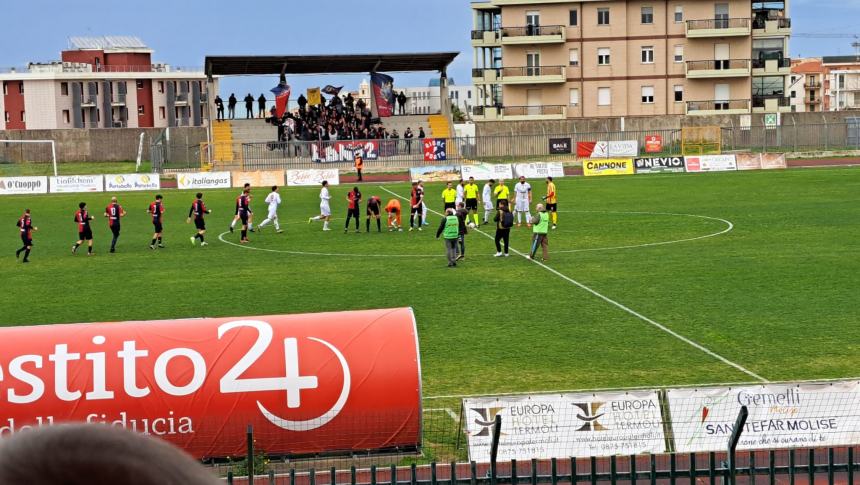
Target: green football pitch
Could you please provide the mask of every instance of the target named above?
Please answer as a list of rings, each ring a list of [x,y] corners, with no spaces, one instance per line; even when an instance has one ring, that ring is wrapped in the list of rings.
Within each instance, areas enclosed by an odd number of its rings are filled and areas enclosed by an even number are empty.
[[[6,221],[7,236],[2,238],[2,325],[282,314],[411,306],[417,316],[425,396],[781,380],[856,377],[860,371],[860,168],[838,168],[760,172],[559,179],[559,227],[549,235],[551,258],[545,265],[526,260],[530,229],[514,229],[512,258],[493,258],[492,225],[468,234],[466,260],[456,268],[446,268],[443,244],[434,238],[439,216],[433,213],[423,232],[369,233],[343,233],[346,186],[332,187],[333,231],[323,233],[321,223],[306,223],[318,210],[318,188],[284,188],[280,215],[286,232],[276,235],[272,229],[251,235],[251,245],[238,246],[238,233],[226,233],[238,190],[206,190],[205,200],[214,213],[207,218],[209,247],[192,246],[189,239],[194,230],[184,222],[194,194],[188,191],[165,190],[165,249],[150,251],[151,224],[145,211],[154,193],[118,193],[127,212],[117,254],[108,254],[109,232],[102,214],[111,194],[89,194],[4,197],[0,203],[0,220]],[[79,201],[87,201],[95,220],[95,257],[69,254],[76,235],[73,213]],[[13,258],[19,241],[14,223],[24,208],[30,208],[37,228],[31,264],[25,266]],[[408,184],[362,185],[363,196],[409,196]],[[440,184],[426,187],[432,210],[441,211]],[[257,222],[265,215],[264,188],[254,190]],[[543,181],[534,179],[535,201],[546,192]]]

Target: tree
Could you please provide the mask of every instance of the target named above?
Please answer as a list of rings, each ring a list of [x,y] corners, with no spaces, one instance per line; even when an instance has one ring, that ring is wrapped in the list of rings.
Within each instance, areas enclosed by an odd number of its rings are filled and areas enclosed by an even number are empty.
[[[466,116],[455,103],[451,102],[451,110],[453,121],[456,123],[462,123],[466,121]]]

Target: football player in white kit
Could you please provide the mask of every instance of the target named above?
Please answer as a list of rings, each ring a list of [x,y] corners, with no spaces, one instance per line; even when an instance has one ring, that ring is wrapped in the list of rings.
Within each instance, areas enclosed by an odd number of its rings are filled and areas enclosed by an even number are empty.
[[[532,200],[531,186],[522,175],[519,179],[519,183],[515,184],[515,210],[517,222],[517,227],[521,227],[521,218],[524,213],[526,216],[526,223],[528,227],[531,227],[531,223],[530,204]]]
[[[330,231],[329,224],[331,217],[330,201],[331,197],[329,193],[327,181],[323,181],[319,197],[320,197],[320,215],[309,218],[308,223],[317,220],[324,220],[323,231]]]
[[[427,217],[428,211],[428,207],[426,203],[422,200],[422,217],[423,225],[429,225],[428,219]],[[422,193],[426,193],[424,190],[423,181],[418,180],[418,186],[422,191]]]
[[[278,186],[272,186],[270,194],[265,198],[265,202],[268,206],[268,213],[266,219],[258,226],[258,230],[260,230],[269,223],[273,223],[277,234],[283,232],[280,228],[277,211],[282,201],[278,191]]]
[[[492,197],[493,187],[495,184],[495,180],[491,179],[483,186],[481,199],[482,199],[484,210],[483,224],[485,225],[489,223],[489,216],[494,210],[493,202]]]
[[[465,203],[465,186],[464,188],[465,183],[462,177],[456,187],[456,202],[455,200],[456,207],[459,207],[461,203]]]

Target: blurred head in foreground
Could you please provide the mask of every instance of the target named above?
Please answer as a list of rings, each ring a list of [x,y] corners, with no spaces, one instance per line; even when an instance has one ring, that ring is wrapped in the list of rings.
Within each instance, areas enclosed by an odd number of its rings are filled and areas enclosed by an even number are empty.
[[[39,428],[21,433],[0,442],[0,485],[24,484],[33,485],[63,484],[68,485],[102,485],[113,484],[136,485],[215,485],[222,483],[201,465],[183,451],[160,439],[105,425],[70,424]]]

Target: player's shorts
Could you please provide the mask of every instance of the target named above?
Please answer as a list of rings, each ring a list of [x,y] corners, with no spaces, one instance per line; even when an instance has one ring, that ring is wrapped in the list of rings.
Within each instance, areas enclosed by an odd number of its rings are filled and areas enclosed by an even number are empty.
[[[477,211],[478,209],[478,200],[475,198],[467,198],[465,202],[465,206],[466,210],[473,210]]]
[[[445,202],[444,204],[444,208],[445,210],[450,209],[456,209],[456,203],[454,202]]]
[[[392,210],[387,210],[388,213],[392,215],[400,215],[401,211],[402,210],[395,208],[390,209]]]
[[[32,238],[25,236],[22,235],[21,238],[22,242],[24,246],[31,246],[33,245],[33,241]]]
[[[330,206],[328,202],[324,202],[320,204],[320,214],[326,217],[332,216],[331,215],[331,211]]]
[[[91,228],[88,227],[82,231],[79,232],[79,240],[92,240],[93,238],[92,232]]]
[[[485,210],[489,211],[494,209],[492,201],[489,199],[484,199],[483,205]]]
[[[277,219],[277,210],[275,209],[270,209],[268,212],[267,218],[273,220]]]
[[[517,200],[515,204],[515,210],[521,212],[527,212],[530,210],[530,206],[529,202],[526,198],[525,200]]]
[[[121,228],[120,224],[114,224],[109,226],[113,234],[115,235],[119,235],[120,233]]]
[[[161,222],[153,222],[154,230],[155,233],[161,233],[163,230],[163,226]]]
[[[557,203],[551,203],[553,204],[547,203],[546,206],[547,211],[552,212],[557,212]]]
[[[195,226],[197,230],[205,230],[206,228],[204,219],[200,218],[201,219],[196,219],[194,220]]]
[[[357,207],[355,208],[348,208],[348,213],[347,211],[348,216],[353,216],[351,217],[359,218],[359,208]]]
[[[379,216],[380,214],[380,210],[379,206],[375,206],[375,207],[368,205],[366,211],[366,213],[369,217],[370,215]]]
[[[250,214],[249,212],[243,211],[238,215],[242,224],[243,225],[247,225],[249,220]]]
[[[414,214],[421,213],[423,209],[423,204],[421,204],[416,207],[414,205],[411,209],[411,213]]]

